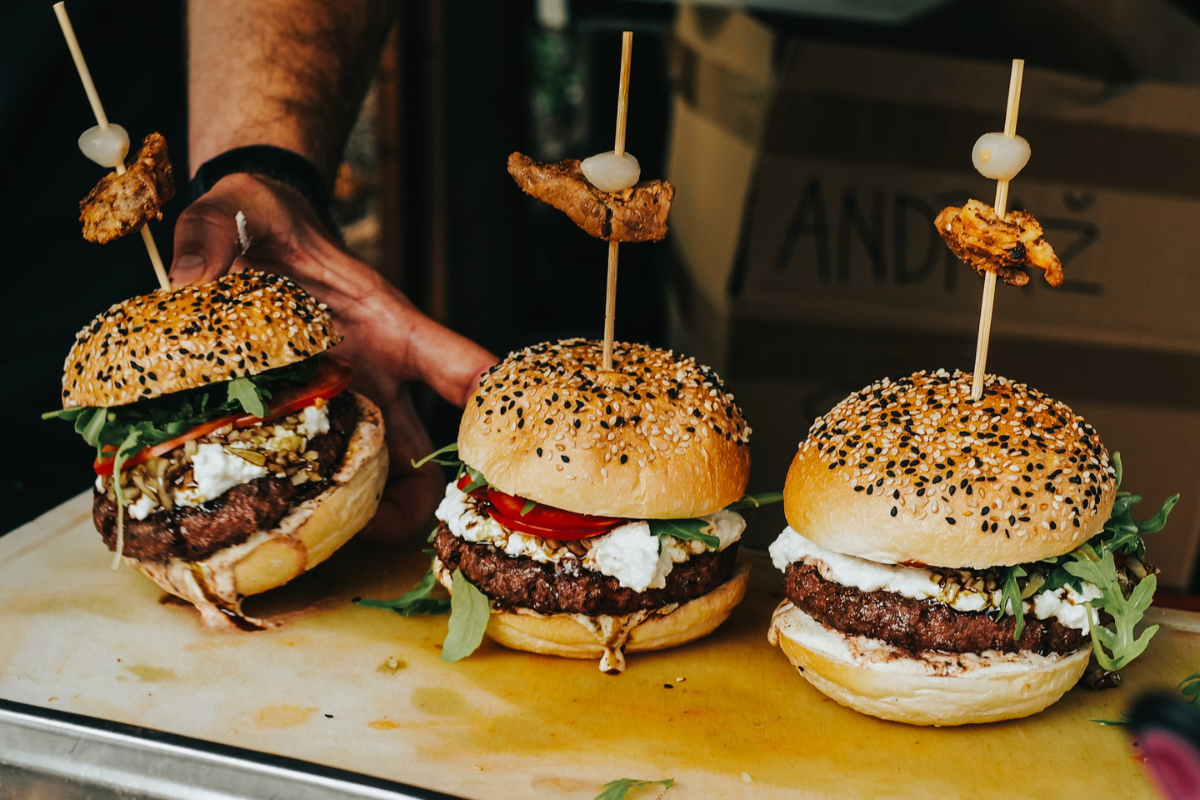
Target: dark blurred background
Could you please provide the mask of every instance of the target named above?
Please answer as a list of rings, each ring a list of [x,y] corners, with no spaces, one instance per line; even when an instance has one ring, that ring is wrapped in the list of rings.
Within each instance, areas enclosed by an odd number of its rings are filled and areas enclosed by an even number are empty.
[[[549,339],[602,335],[606,249],[553,209],[521,194],[504,169],[508,154],[517,149],[543,161],[585,156],[612,148],[621,30],[635,32],[627,148],[640,160],[643,177],[670,177],[670,147],[675,104],[707,62],[695,47],[680,43],[681,13],[699,29],[728,30],[731,11],[646,1],[554,0],[462,4],[439,0],[405,0],[338,178],[336,212],[349,245],[433,316],[498,353]],[[40,413],[59,407],[61,365],[77,330],[110,304],[157,287],[137,236],[100,247],[81,240],[75,206],[103,173],[79,153],[75,138],[94,121],[49,4],[6,3],[0,11],[0,135],[9,158],[2,222],[6,249],[0,364],[11,388],[0,394],[0,415],[15,439],[0,462],[0,533],[21,525],[91,485],[90,450],[64,422],[39,420]],[[781,76],[798,40],[924,53],[1003,65],[1014,57],[1120,89],[1144,77],[1146,58],[1110,42],[1115,2],[1098,2],[1094,25],[1086,3],[1015,1],[999,16],[994,6],[967,0],[859,3],[773,0],[745,10],[744,17],[771,42],[764,60]],[[166,135],[178,170],[187,162],[182,4],[176,2],[72,0],[71,15],[110,119],[126,127],[135,141],[154,129]],[[757,458],[753,490],[776,489],[807,423],[853,388],[906,361],[860,362],[854,370],[812,367],[805,393],[791,396],[784,380],[771,401],[746,347],[775,355],[783,340],[798,353],[809,345],[759,325],[750,341],[698,354],[718,364],[736,393],[753,383],[747,417],[772,437]],[[696,292],[683,247],[669,237],[666,243],[621,248],[617,338],[675,347],[699,340],[673,329],[668,307],[687,317],[688,297]],[[454,439],[459,411],[419,389],[418,403],[437,445]],[[972,340],[931,340],[920,367],[945,356],[969,369]],[[171,228],[184,200],[175,198],[152,229],[162,253],[172,252]],[[763,546],[782,524],[781,514],[767,513],[753,543]],[[1199,24],[1195,5],[1163,0],[1186,26]],[[726,287],[735,301],[746,263],[744,242]],[[785,425],[759,424],[752,412],[789,418]],[[767,119],[780,117],[782,100],[766,98]],[[1176,514],[1191,543],[1197,521]],[[988,87],[997,104],[1001,122],[1003,87]],[[1172,56],[1200,64],[1200,49]],[[1193,403],[1174,402],[1170,413],[1191,412]],[[136,58],[113,42],[137,42]],[[793,378],[800,360],[780,368],[789,381]],[[729,188],[714,183],[703,188],[717,196]],[[679,324],[704,330],[706,322],[694,319]],[[969,168],[968,152],[952,154]]]

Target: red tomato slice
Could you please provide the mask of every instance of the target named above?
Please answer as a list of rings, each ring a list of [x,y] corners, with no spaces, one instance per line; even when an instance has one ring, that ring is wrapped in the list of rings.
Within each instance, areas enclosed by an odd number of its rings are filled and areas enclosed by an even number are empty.
[[[525,515],[521,513],[528,503],[525,499],[504,493],[489,486],[479,488],[471,492],[472,496],[485,501],[487,514],[508,529],[544,538],[562,541],[589,538],[601,535],[624,523],[622,519],[580,514],[536,503]],[[460,491],[465,490],[472,480],[469,474],[464,474],[456,484]]]
[[[230,416],[202,423],[178,437],[140,451],[125,461],[122,469],[128,469],[172,450],[189,441],[202,437],[221,427],[231,424],[239,428],[245,428],[285,416],[340,394],[349,387],[353,374],[352,366],[333,356],[325,355],[317,372],[306,385],[277,391],[271,399],[266,416],[260,418],[250,414]],[[113,470],[113,456],[108,456],[93,463],[97,475],[110,475]]]

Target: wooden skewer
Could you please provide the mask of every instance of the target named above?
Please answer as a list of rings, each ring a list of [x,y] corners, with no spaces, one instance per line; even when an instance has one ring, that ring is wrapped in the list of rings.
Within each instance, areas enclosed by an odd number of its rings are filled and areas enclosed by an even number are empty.
[[[106,130],[109,126],[109,122],[91,76],[63,2],[57,2],[53,7],[92,109],[98,125]],[[147,223],[140,230],[161,289],[170,292],[172,288],[159,252]],[[123,160],[114,165],[118,175],[124,174],[125,168]]]
[[[608,259],[605,324],[603,350],[603,369],[609,372],[612,368],[612,357],[615,322],[617,275],[619,244],[615,239],[608,242]],[[624,31],[622,39],[622,56],[619,87],[614,152],[619,157],[624,155],[627,120],[628,98],[632,48],[632,31]]]
[[[989,271],[985,274],[971,396],[972,400],[979,400],[982,396],[984,381],[986,377],[986,365],[997,277],[995,273]],[[1004,134],[1009,137],[1015,137],[1023,75],[1024,59],[1013,59],[1007,105]],[[1007,212],[1009,180],[1000,178],[997,183],[994,207],[997,216],[1003,221]]]

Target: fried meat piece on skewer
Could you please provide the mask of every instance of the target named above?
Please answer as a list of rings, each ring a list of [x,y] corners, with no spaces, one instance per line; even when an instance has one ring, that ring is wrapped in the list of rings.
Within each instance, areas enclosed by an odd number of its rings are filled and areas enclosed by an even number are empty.
[[[977,200],[969,200],[963,208],[947,207],[936,217],[935,223],[939,232],[955,255],[982,275],[986,271],[993,272],[1006,283],[1017,286],[1025,285],[1029,279],[1023,268],[1033,267],[1044,271],[1046,281],[1053,287],[1061,286],[1065,278],[1061,262],[1044,236],[1042,227],[1031,214],[1011,210],[1004,221],[1000,219],[993,208]]]
[[[643,181],[630,188],[610,193],[601,191],[587,181],[582,172],[579,160],[567,159],[555,164],[538,163],[515,151],[508,158],[508,171],[525,192],[565,213],[581,228],[594,237],[621,242],[661,241],[667,233],[666,220],[674,194],[674,188],[669,182],[657,180]]]
[[[137,231],[151,219],[161,219],[161,206],[174,196],[174,182],[165,139],[158,133],[151,133],[145,139],[133,162],[127,165],[125,174],[112,173],[104,177],[80,204],[84,239],[98,243],[106,243]]]

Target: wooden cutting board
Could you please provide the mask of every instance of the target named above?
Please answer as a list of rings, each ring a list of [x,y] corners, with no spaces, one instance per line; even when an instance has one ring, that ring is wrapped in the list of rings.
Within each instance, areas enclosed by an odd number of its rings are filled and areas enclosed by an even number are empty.
[[[395,551],[353,542],[315,572],[247,605],[248,612],[282,621],[282,628],[260,633],[207,633],[192,608],[168,601],[154,584],[131,569],[109,570],[110,557],[90,523],[90,495],[81,495],[0,540],[0,697],[323,763],[468,797],[593,799],[603,783],[616,778],[676,779],[666,798],[927,797],[1154,797],[1124,731],[1090,722],[1091,717],[1115,718],[1143,688],[1171,686],[1200,667],[1200,633],[1200,615],[1160,611],[1164,626],[1144,657],[1127,669],[1122,689],[1098,693],[1076,688],[1047,712],[1026,720],[969,728],[921,729],[864,717],[839,706],[811,688],[765,638],[770,613],[781,598],[781,577],[761,551],[747,554],[754,567],[747,599],[714,635],[693,645],[656,654],[633,654],[625,675],[607,677],[592,663],[513,653],[489,642],[462,663],[445,664],[438,658],[446,617],[407,617],[352,605],[351,597],[393,598],[410,588],[428,566],[418,541]],[[631,800],[661,796],[658,788],[630,793]]]

